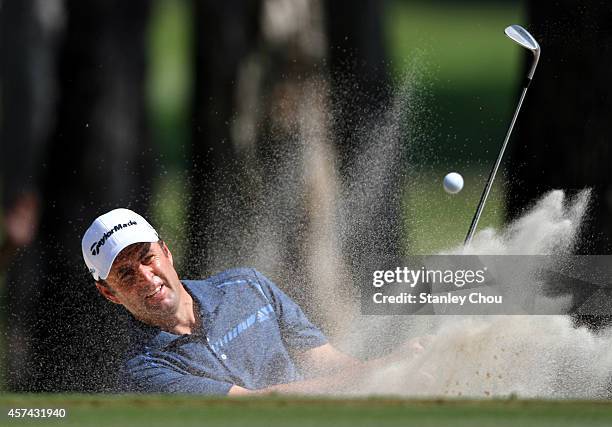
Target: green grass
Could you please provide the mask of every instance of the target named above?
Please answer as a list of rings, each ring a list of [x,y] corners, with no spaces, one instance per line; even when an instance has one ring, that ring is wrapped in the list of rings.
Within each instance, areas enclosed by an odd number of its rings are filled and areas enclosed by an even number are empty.
[[[612,403],[593,401],[479,400],[405,400],[393,398],[357,399],[341,399],[293,398],[278,397],[249,399],[231,399],[165,396],[9,395],[0,398],[0,407],[3,413],[0,417],[1,425],[123,426],[146,427],[177,425],[182,427],[193,426],[328,426],[400,426],[413,425],[423,427],[446,426],[513,426],[530,427],[609,426],[612,422]],[[8,419],[6,415],[8,408],[46,408],[51,407],[66,408],[67,418],[58,420],[40,419]]]
[[[495,87],[500,80],[508,80],[514,78],[520,61],[521,49],[504,36],[503,31],[506,26],[515,23],[523,23],[522,10],[518,2],[478,1],[465,2],[437,1],[406,1],[396,0],[389,2],[385,19],[385,23],[388,51],[393,63],[395,74],[402,73],[404,66],[416,56],[423,62],[429,79],[443,83],[447,82],[459,86]]]

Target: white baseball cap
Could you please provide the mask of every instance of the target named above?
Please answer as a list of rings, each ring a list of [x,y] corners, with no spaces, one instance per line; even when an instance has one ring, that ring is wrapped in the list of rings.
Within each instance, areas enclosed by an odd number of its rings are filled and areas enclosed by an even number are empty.
[[[116,257],[126,247],[134,243],[155,242],[159,241],[159,235],[155,230],[143,217],[128,209],[119,208],[102,215],[95,219],[82,238],[82,252],[86,265],[96,281],[107,278]]]

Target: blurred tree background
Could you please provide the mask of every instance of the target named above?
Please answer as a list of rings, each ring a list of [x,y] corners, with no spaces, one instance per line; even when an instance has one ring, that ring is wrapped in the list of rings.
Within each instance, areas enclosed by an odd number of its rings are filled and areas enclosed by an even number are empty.
[[[404,253],[429,253],[462,243],[490,166],[497,154],[518,93],[523,52],[503,36],[505,25],[524,22],[523,7],[516,1],[407,1],[363,2],[374,8],[345,14],[325,8],[325,2],[266,0],[260,10],[240,9],[244,19],[238,25],[245,34],[226,33],[227,45],[216,41],[210,14],[197,21],[198,9],[188,0],[155,0],[112,12],[102,1],[80,6],[69,1],[74,18],[59,15],[54,18],[73,29],[72,37],[92,37],[86,30],[100,27],[100,37],[93,36],[92,47],[119,49],[110,62],[98,61],[94,52],[79,52],[91,62],[58,62],[64,89],[74,97],[70,111],[58,112],[60,127],[56,129],[54,167],[67,185],[54,188],[54,196],[77,208],[56,214],[59,219],[75,215],[74,223],[64,225],[66,244],[74,252],[87,223],[104,210],[122,204],[151,213],[153,222],[169,244],[181,268],[194,274],[218,270],[230,262],[250,262],[282,279],[283,265],[300,263],[301,252],[290,247],[302,227],[318,227],[309,217],[325,210],[324,198],[310,198],[300,205],[300,174],[282,164],[284,151],[308,152],[311,148],[303,141],[326,139],[316,135],[336,132],[303,121],[326,121],[328,113],[310,104],[326,100],[334,90],[360,92],[370,83],[359,62],[338,86],[324,78],[330,65],[326,61],[325,34],[336,34],[336,46],[342,48],[342,31],[381,31],[381,48],[374,53],[388,56],[380,81],[370,94],[376,100],[357,121],[366,122],[388,103],[410,92],[407,109],[397,118],[402,146],[387,172],[398,179],[382,182],[386,196],[402,198],[401,241]],[[243,245],[236,248],[214,224],[198,229],[199,206],[215,203],[249,242],[258,246],[262,230],[250,230],[244,217],[232,217],[235,206],[265,205],[265,200],[251,200],[256,190],[266,189],[261,177],[281,182],[273,199],[282,201],[268,209],[288,212],[299,218],[273,236],[259,259],[253,259]],[[210,193],[189,195],[196,175],[208,173],[205,162],[198,164],[195,141],[208,118],[222,131],[206,131],[206,136],[215,135],[215,167],[222,163],[236,174],[236,183],[221,183],[216,192],[225,197],[247,182],[249,187],[236,200],[207,202]],[[237,57],[241,65],[231,71],[223,61],[217,68],[236,73],[222,82],[241,88],[242,99],[234,100],[237,111],[222,112],[218,103],[199,116],[192,111],[213,97],[229,102],[218,84],[208,96],[198,79],[209,76],[204,47],[210,55]],[[126,193],[111,194],[94,175],[109,172],[96,163],[71,166],[69,154],[85,150],[95,157],[95,147],[107,149],[109,164],[119,152],[121,164],[114,180],[145,179]],[[76,317],[83,315],[79,299],[95,298],[94,288],[79,259],[71,257],[69,272],[51,277],[63,301],[71,300]],[[28,159],[34,172],[50,165],[19,150],[20,144],[2,140],[4,157],[4,174],[20,169],[16,157]],[[503,220],[504,178],[499,176],[480,226],[499,226]],[[461,172],[467,181],[463,193],[451,197],[442,191],[441,178],[449,171]],[[30,277],[58,244],[31,252],[18,249],[17,259],[28,258]],[[221,253],[195,248],[210,259],[194,257],[193,235],[209,238],[208,229],[221,240],[214,243]],[[92,182],[106,195],[96,206],[90,190],[79,198],[65,188]],[[77,365],[85,368],[93,363],[111,370],[109,355],[94,353]],[[243,143],[265,135],[257,164]],[[368,246],[348,231],[338,246]],[[87,120],[98,99],[107,99],[106,110],[97,111],[98,123]],[[315,164],[311,182],[334,183]],[[20,41],[6,24],[2,41],[5,47]],[[2,322],[6,331],[8,291],[2,284]],[[48,389],[79,390],[79,383],[48,384]],[[81,66],[99,79],[92,83],[78,80]],[[268,266],[266,254],[281,252],[287,259]],[[47,321],[52,326],[63,320],[48,304]],[[96,325],[99,330],[119,328],[110,316]],[[14,80],[2,75],[2,96],[6,99]],[[366,11],[374,21],[380,12],[379,27],[358,20]],[[13,334],[0,346],[14,350],[20,346]],[[53,236],[53,225],[48,212],[41,231]],[[291,291],[300,302],[313,296],[297,287]],[[233,140],[231,160],[216,156]],[[140,45],[123,44],[123,33],[135,35]],[[278,13],[288,5],[309,15]],[[134,135],[121,133],[125,122],[135,126]],[[61,353],[48,361],[61,371]],[[35,48],[28,59],[38,65],[40,54]],[[101,332],[100,344],[113,340],[115,336]],[[40,278],[23,287],[34,295],[42,291],[31,288]],[[134,152],[125,152],[124,140],[133,141]],[[336,20],[356,19],[353,29]],[[332,155],[324,150],[315,155],[327,161]],[[348,141],[360,139],[361,132],[348,133]],[[394,221],[382,233],[397,233]],[[90,94],[102,81],[105,92]],[[53,58],[47,58],[44,66],[53,69]],[[327,13],[336,19],[326,23],[322,16]],[[74,333],[87,333],[89,322]],[[374,227],[368,231],[372,237],[382,232]],[[88,314],[94,323],[99,307]],[[363,260],[349,256],[349,266]],[[142,96],[144,113],[135,104]],[[20,315],[28,317],[27,300]],[[285,246],[285,250],[273,247],[275,240]],[[366,216],[359,224],[376,222]],[[245,165],[257,165],[258,175]],[[331,229],[320,226],[324,236]],[[61,146],[62,137],[72,142]],[[4,111],[2,126],[8,128]],[[340,2],[349,8],[355,2]],[[106,139],[120,142],[107,145]],[[356,123],[367,129],[369,123]],[[200,1],[201,6],[215,3]]]
[[[462,242],[491,165],[495,158],[511,116],[521,77],[522,51],[503,35],[503,29],[511,22],[524,22],[524,5],[518,1],[426,1],[388,0],[384,9],[383,31],[393,80],[396,86],[405,82],[422,87],[422,96],[417,107],[422,113],[422,121],[406,125],[417,129],[416,141],[412,141],[410,167],[415,173],[407,194],[406,212],[407,236],[411,253],[431,253]],[[152,15],[150,51],[151,73],[147,83],[153,139],[163,160],[164,176],[156,182],[156,193],[173,198],[173,203],[156,203],[158,220],[168,230],[164,235],[177,236],[175,244],[180,249],[184,230],[179,219],[185,215],[182,198],[188,154],[189,126],[189,109],[193,87],[190,51],[194,42],[188,2],[179,0],[156,1]],[[480,226],[499,226],[503,221],[503,176],[500,176]],[[443,192],[441,182],[444,175],[452,169],[462,173],[467,182],[460,196],[450,196]],[[414,82],[408,77],[416,74]]]

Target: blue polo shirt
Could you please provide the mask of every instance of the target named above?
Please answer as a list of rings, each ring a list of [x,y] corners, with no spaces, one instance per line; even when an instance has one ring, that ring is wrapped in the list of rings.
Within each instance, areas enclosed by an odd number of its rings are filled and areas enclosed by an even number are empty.
[[[229,270],[205,280],[182,280],[183,284],[194,299],[202,321],[202,326],[199,332],[183,335],[176,335],[142,323],[134,319],[130,328],[129,353],[125,363],[120,386],[123,391],[226,394],[233,385],[254,389],[300,380],[302,376],[293,361],[293,355],[326,344],[326,338],[306,317],[298,305],[260,273],[253,269],[242,268]]]

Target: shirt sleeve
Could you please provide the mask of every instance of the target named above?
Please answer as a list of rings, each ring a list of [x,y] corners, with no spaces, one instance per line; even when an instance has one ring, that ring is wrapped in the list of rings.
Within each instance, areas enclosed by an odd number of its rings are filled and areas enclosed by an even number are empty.
[[[327,343],[327,339],[323,333],[315,326],[308,319],[299,306],[284,293],[271,281],[255,270],[256,279],[262,287],[263,291],[270,299],[280,325],[282,337],[285,344],[291,350],[300,352],[321,346]]]
[[[125,365],[120,387],[123,391],[130,392],[157,393],[182,393],[216,395],[227,395],[233,384],[191,374],[180,367],[163,358],[140,354],[128,360]]]

